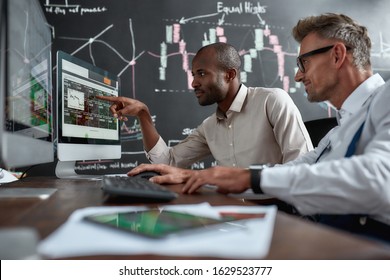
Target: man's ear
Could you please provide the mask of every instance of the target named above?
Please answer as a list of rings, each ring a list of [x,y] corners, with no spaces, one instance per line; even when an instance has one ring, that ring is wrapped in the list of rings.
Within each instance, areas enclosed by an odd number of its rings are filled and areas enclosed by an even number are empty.
[[[338,44],[335,44],[333,52],[334,54],[334,58],[333,58],[336,65],[339,69],[341,67],[345,60],[347,55],[347,49],[345,45],[341,43],[336,43]]]
[[[228,69],[226,72],[226,78],[227,82],[229,82],[233,80],[237,75],[237,70],[232,68],[233,69]]]

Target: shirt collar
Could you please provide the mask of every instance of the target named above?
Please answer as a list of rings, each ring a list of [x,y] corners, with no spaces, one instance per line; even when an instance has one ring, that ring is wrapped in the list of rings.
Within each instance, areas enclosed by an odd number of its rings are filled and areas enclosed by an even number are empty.
[[[235,112],[239,112],[241,111],[245,100],[247,95],[247,87],[243,84],[241,84],[239,90],[234,99],[230,107],[227,112],[231,111]],[[224,119],[225,117],[223,113],[218,107],[216,113],[217,119]]]
[[[370,97],[377,88],[385,83],[381,76],[379,74],[375,74],[366,80],[354,90],[350,96],[346,99],[342,105],[341,109],[339,111],[340,116],[343,117],[347,115],[349,116],[357,112]]]

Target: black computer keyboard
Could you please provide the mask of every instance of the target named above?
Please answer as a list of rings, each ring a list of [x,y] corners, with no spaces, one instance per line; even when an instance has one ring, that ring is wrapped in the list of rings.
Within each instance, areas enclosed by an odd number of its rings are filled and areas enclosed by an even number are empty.
[[[120,175],[105,175],[102,180],[103,186],[103,191],[108,194],[118,196],[146,199],[167,200],[171,200],[176,198],[178,194],[160,185],[154,183],[146,179],[139,177],[132,177]]]

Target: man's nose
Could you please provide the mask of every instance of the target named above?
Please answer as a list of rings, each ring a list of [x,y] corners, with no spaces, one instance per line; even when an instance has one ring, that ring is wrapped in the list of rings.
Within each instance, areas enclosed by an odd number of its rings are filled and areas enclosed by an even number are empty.
[[[191,83],[191,85],[194,89],[199,86],[199,84],[195,78],[194,77]]]
[[[302,81],[304,74],[305,73],[303,73],[298,69],[295,75],[294,80],[297,82],[302,82]]]

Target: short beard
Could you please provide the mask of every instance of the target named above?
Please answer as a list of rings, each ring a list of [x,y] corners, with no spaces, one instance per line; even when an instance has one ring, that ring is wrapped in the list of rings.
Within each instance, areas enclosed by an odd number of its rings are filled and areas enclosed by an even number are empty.
[[[222,94],[216,95],[211,93],[208,95],[202,96],[206,98],[204,99],[198,99],[199,104],[202,106],[206,106],[221,102],[222,101],[223,101],[225,97],[221,95]]]

